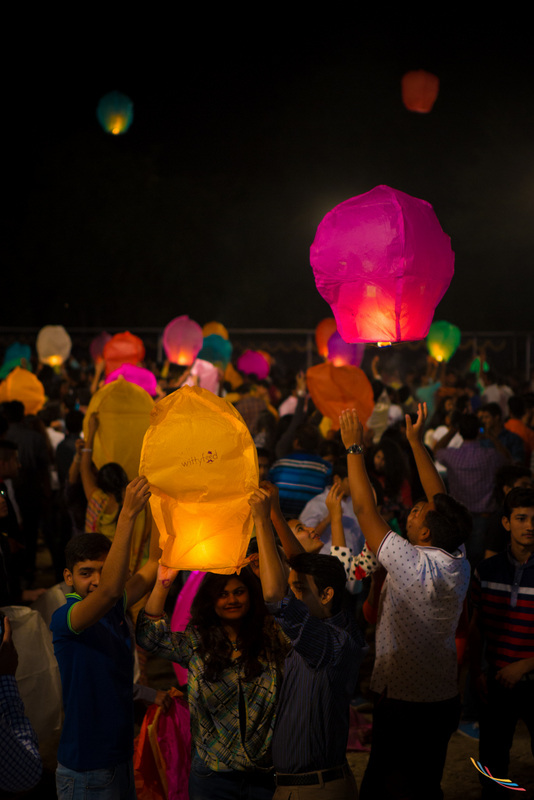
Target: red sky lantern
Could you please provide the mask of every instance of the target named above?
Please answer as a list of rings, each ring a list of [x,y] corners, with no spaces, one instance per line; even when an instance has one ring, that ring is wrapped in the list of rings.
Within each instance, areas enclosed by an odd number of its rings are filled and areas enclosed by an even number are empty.
[[[403,77],[401,83],[403,103],[408,110],[420,113],[430,113],[437,98],[439,90],[439,78],[431,73],[421,70],[407,72]]]
[[[128,331],[116,334],[104,345],[103,354],[106,363],[105,372],[107,376],[122,365],[126,363],[136,365],[144,359],[145,355],[145,349],[142,340]]]
[[[454,271],[454,258],[449,237],[444,233],[430,204],[387,186],[379,186],[368,192],[341,203],[326,215],[319,226],[309,254],[318,291],[330,305],[335,317],[338,331],[345,342],[374,342],[382,344],[422,339],[427,335],[435,309],[450,284]]]
[[[163,346],[167,356],[168,360],[172,363],[184,366],[191,366],[203,346],[203,334],[202,329],[199,324],[190,319],[187,315],[183,315],[172,320],[165,328],[163,334]]]

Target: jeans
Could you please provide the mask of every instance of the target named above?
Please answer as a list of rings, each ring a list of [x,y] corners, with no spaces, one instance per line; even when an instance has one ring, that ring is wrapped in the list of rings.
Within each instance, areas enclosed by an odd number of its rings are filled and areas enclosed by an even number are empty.
[[[257,771],[248,772],[244,771],[213,771],[195,754],[192,761],[189,784],[189,800],[271,800],[275,789],[274,778],[274,773]]]
[[[132,759],[112,768],[91,770],[83,772],[72,770],[58,763],[56,774],[56,785],[58,800],[136,800],[136,794]]]

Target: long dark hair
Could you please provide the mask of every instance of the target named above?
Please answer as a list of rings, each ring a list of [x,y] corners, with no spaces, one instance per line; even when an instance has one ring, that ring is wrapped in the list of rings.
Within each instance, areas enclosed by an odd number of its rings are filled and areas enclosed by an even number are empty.
[[[195,627],[200,638],[199,654],[204,662],[204,676],[207,681],[213,682],[218,680],[223,670],[232,663],[231,655],[232,648],[224,629],[222,619],[215,613],[215,603],[229,581],[236,578],[245,585],[249,593],[250,607],[242,621],[239,633],[239,648],[241,652],[241,662],[244,667],[245,680],[252,680],[262,673],[263,668],[258,659],[265,646],[264,624],[266,611],[259,583],[255,576],[245,569],[240,574],[226,575],[207,573],[192,603],[190,624]]]

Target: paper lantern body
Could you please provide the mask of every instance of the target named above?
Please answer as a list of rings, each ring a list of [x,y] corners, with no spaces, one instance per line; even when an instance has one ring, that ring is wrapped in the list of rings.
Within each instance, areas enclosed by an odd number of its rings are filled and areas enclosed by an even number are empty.
[[[439,78],[436,76],[423,70],[407,72],[403,77],[401,83],[402,95],[403,103],[408,110],[420,113],[426,113],[430,112],[437,98],[439,90]]]
[[[203,326],[202,331],[204,339],[211,335],[217,335],[221,337],[226,340],[230,339],[229,338],[229,334],[227,329],[222,324],[214,321],[207,323]]]
[[[13,370],[0,385],[0,402],[15,400],[21,401],[24,405],[26,415],[33,414],[37,414],[45,404],[45,394],[43,385],[34,374],[25,369],[17,366]]]
[[[157,392],[157,379],[150,370],[130,364],[124,364],[108,375],[105,381],[106,385],[116,380],[121,376],[127,381],[136,385],[143,389],[151,396],[155,396]]]
[[[136,365],[145,358],[145,349],[142,340],[128,331],[125,332],[116,334],[104,345],[103,352],[103,356],[106,362],[105,371],[106,376],[118,368],[123,364],[129,364]]]
[[[97,117],[103,129],[107,132],[114,135],[119,135],[125,133],[130,126],[133,120],[133,103],[129,97],[117,91],[112,91],[101,98],[97,107]]]
[[[95,363],[98,359],[103,357],[103,351],[105,346],[112,338],[110,334],[104,331],[92,340],[89,346],[90,355]]]
[[[361,343],[346,343],[341,337],[337,330],[328,341],[328,359],[335,367],[353,365],[359,367],[362,361],[365,349],[365,345]]]
[[[247,499],[258,484],[258,467],[256,451],[252,438],[240,415],[229,403],[198,387],[185,386],[157,403],[151,415],[151,423],[144,440],[140,468],[151,484],[151,509],[160,533],[161,563],[177,569],[211,571],[229,575],[243,566],[253,524]]]
[[[216,366],[207,361],[197,358],[192,366],[190,374],[183,385],[193,386],[197,385],[217,395],[220,381],[219,370]]]
[[[194,361],[201,349],[203,344],[203,336],[201,327],[186,315],[173,319],[165,328],[163,334],[163,346],[167,356],[168,360],[172,363],[185,366],[191,365]]]
[[[326,359],[328,356],[328,342],[330,338],[337,330],[336,322],[334,318],[324,318],[317,326],[315,332],[315,339],[318,352],[320,356]]]
[[[239,371],[246,375],[255,374],[259,380],[263,380],[268,376],[269,372],[270,366],[266,359],[258,351],[247,350],[237,359],[237,367]]]
[[[92,457],[97,469],[110,462],[119,463],[125,470],[130,481],[137,476],[143,438],[150,422],[150,413],[155,403],[145,390],[119,376],[116,380],[98,390],[91,399],[84,421],[84,434],[87,439],[90,413],[98,412],[100,423],[94,440]]]
[[[15,342],[7,347],[4,356],[4,362],[0,370],[0,379],[4,379],[16,366],[20,366],[23,360],[27,361],[26,368],[31,371],[30,359],[31,357],[31,350],[29,346]]]
[[[318,291],[330,305],[335,316],[338,331],[345,342],[391,342],[421,339],[426,336],[436,307],[449,285],[454,271],[454,257],[448,236],[444,233],[430,204],[386,186],[379,186],[369,192],[343,202],[326,215],[319,226],[311,250],[311,261]]]
[[[323,415],[330,418],[334,430],[339,430],[339,416],[345,408],[355,408],[364,427],[373,411],[374,403],[372,387],[365,373],[359,368],[352,366],[335,367],[332,363],[327,362],[309,368],[306,374],[308,389],[315,405]]]
[[[54,326],[50,325],[42,328],[39,332],[36,342],[36,348],[40,361],[51,366],[59,366],[69,357],[72,345],[71,340],[69,335],[63,326]]]
[[[458,327],[444,321],[438,321],[431,324],[427,338],[427,348],[431,356],[438,361],[443,361],[448,362],[459,346],[461,339],[461,333]]]
[[[216,364],[220,364],[225,369],[230,361],[233,349],[231,342],[219,335],[215,334],[210,334],[203,339],[203,345],[197,356],[200,359]]]

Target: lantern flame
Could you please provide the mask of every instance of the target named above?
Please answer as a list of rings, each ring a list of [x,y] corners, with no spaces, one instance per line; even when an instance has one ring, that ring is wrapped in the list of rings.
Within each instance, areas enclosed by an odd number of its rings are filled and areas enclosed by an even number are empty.
[[[58,366],[59,366],[63,363],[63,359],[62,356],[58,355],[52,355],[45,359],[44,359],[47,364],[53,367]]]
[[[391,341],[383,341],[381,342],[377,342],[377,346],[380,347],[384,347],[391,346]]]

